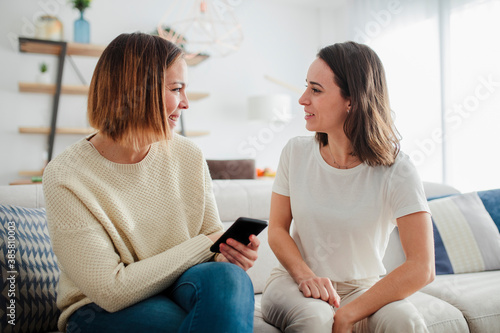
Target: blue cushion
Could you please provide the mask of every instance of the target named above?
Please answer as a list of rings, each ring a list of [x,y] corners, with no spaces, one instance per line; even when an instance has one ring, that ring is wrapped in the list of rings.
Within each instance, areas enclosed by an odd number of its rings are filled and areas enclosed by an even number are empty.
[[[57,321],[60,313],[56,305],[56,288],[59,278],[59,270],[56,263],[56,258],[52,250],[47,225],[45,209],[32,209],[0,205],[0,263],[4,286],[0,301],[1,332],[36,332],[57,331]]]
[[[446,249],[438,229],[437,228],[435,222],[433,221],[434,242],[435,246],[435,260],[436,274],[440,275],[443,274],[453,274],[453,268],[450,260],[446,251]]]
[[[434,230],[436,263],[436,274],[442,274],[465,273],[500,269],[500,235],[498,226],[493,219],[493,215],[499,216],[498,202],[500,198],[500,191],[494,190],[480,193],[475,192],[450,196],[429,201],[429,206],[431,210]]]
[[[492,190],[484,191],[479,191],[478,194],[483,203],[483,204],[495,223],[498,229],[500,230],[500,189],[496,189]]]

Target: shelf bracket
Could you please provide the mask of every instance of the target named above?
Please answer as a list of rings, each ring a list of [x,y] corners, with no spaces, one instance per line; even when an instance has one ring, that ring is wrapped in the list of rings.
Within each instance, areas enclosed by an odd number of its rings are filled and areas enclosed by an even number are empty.
[[[67,51],[67,42],[57,42],[61,45],[61,50],[58,56],[58,66],[56,82],[56,89],[53,100],[53,107],[50,127],[50,131],[48,141],[48,153],[47,162],[51,161],[53,154],[54,143],[56,131],[57,117],[58,113],[59,103],[61,93],[62,79],[65,59]]]
[[[35,39],[31,38],[19,37],[19,50],[22,52],[28,52],[46,54],[53,54],[58,56],[58,65],[56,83],[55,88],[56,88],[53,100],[50,129],[48,141],[48,152],[47,163],[52,159],[56,131],[57,117],[61,92],[63,71],[64,67],[65,58],[67,54],[67,42]]]

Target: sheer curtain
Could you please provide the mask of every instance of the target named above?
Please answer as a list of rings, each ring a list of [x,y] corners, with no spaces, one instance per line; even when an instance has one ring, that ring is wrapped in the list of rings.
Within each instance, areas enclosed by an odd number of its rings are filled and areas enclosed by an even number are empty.
[[[449,98],[447,105],[447,113],[445,118],[448,129],[447,151],[448,165],[448,179],[450,183],[466,190],[500,188],[499,168],[500,164],[500,35],[500,1],[463,1],[454,0],[450,15],[450,73]]]
[[[500,179],[497,175],[498,163],[497,146],[500,142],[500,48],[497,35],[500,31],[500,24],[496,18],[500,17],[500,0],[418,0],[354,0],[346,3],[344,7],[320,15],[323,28],[328,27],[332,33],[322,32],[322,44],[352,40],[370,45],[377,52],[385,66],[392,108],[396,117],[396,125],[402,136],[402,150],[411,156],[424,181],[445,182],[465,191],[500,187]]]

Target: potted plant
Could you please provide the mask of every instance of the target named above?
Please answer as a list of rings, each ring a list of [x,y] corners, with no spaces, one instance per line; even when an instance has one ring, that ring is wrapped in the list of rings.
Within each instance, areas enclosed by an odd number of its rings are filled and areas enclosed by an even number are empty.
[[[39,66],[39,72],[37,76],[37,82],[40,83],[46,84],[50,83],[50,76],[48,71],[48,67],[46,63],[44,62],[42,62]]]
[[[80,13],[80,17],[74,23],[74,41],[80,43],[90,43],[90,25],[88,21],[84,17],[84,13],[86,9],[90,7],[91,0],[71,0],[71,4],[73,5],[73,8],[78,9]]]
[[[89,8],[91,3],[91,0],[71,0],[71,2],[73,5],[73,7],[77,9],[81,12],[85,11],[85,9]]]

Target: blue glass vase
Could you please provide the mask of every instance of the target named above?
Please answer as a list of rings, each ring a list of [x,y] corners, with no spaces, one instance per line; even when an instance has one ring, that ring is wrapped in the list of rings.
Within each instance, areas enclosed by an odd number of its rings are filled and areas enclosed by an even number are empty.
[[[83,17],[84,13],[84,11],[80,11],[80,18],[75,21],[74,24],[74,41],[78,43],[90,43],[90,25],[88,21]]]

